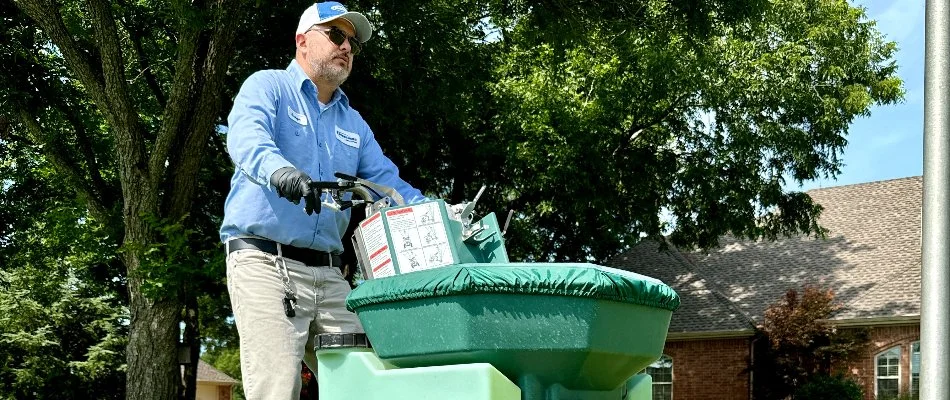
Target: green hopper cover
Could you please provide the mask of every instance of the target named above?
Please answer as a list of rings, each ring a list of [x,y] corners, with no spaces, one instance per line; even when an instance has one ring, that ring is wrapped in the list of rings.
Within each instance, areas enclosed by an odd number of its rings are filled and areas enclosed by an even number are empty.
[[[352,311],[368,305],[418,299],[457,295],[482,294],[531,294],[581,297],[622,302],[674,311],[680,306],[680,299],[673,289],[656,279],[622,270],[584,263],[496,263],[476,264],[472,263],[431,269],[382,278],[368,280],[359,285],[347,298],[347,308]]]

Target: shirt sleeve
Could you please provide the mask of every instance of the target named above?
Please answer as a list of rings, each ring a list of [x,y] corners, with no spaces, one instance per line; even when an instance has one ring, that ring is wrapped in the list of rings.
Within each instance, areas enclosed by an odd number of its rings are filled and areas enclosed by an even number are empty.
[[[398,168],[383,152],[370,128],[364,123],[366,134],[364,135],[365,141],[360,151],[360,158],[357,173],[357,177],[382,185],[394,188],[403,198],[406,204],[410,204],[428,200],[419,190],[400,178]]]
[[[228,117],[227,148],[232,161],[250,180],[271,190],[275,190],[269,184],[269,177],[278,169],[293,166],[281,153],[275,142],[275,132],[277,124],[277,111],[279,90],[275,74],[271,71],[260,71],[251,75],[243,84],[235,99],[233,107]]]

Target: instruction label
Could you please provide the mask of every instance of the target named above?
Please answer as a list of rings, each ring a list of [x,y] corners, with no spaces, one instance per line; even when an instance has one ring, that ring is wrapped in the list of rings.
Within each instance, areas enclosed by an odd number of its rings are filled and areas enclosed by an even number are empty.
[[[369,256],[369,263],[372,270],[373,277],[383,277],[395,275],[395,271],[385,233],[381,215],[380,212],[365,220],[360,223],[361,228],[360,231],[363,243],[366,252]]]
[[[445,226],[438,202],[429,202],[412,206],[391,210],[385,212],[396,257],[401,273],[410,272],[434,268],[455,263],[448,240]]]

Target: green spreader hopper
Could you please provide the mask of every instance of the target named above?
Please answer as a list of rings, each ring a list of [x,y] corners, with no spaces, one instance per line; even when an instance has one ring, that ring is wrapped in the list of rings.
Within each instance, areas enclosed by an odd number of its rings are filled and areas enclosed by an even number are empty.
[[[379,259],[380,250],[361,248],[360,240],[355,240],[365,276],[372,276],[372,268],[389,270],[387,276],[364,280],[347,298],[347,307],[359,315],[366,337],[358,334],[327,334],[317,337],[318,375],[321,400],[378,400],[386,399],[531,400],[650,400],[651,379],[641,371],[661,356],[672,312],[679,306],[679,297],[670,287],[655,279],[624,271],[586,263],[509,263],[497,222],[492,213],[474,224],[466,215],[472,205],[448,206],[439,201],[379,209],[366,219],[380,218],[378,213],[403,216],[402,207],[433,211],[423,215],[439,214],[446,243],[432,244],[456,261],[487,260],[491,262],[461,262],[413,269],[400,251],[436,254],[423,248],[400,248],[400,242],[417,245],[404,237],[433,230],[403,221],[399,223],[406,231],[393,230],[388,223],[380,224],[377,232],[357,232],[375,243],[384,243],[396,268]]]

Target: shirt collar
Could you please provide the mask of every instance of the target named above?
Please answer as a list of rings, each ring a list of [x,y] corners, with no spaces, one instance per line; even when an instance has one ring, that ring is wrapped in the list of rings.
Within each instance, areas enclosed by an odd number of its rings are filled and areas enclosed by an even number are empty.
[[[315,92],[317,91],[317,87],[309,78],[295,58],[287,68],[287,71],[291,73],[293,77],[293,82],[295,82],[300,90],[311,90]],[[332,106],[335,102],[340,101],[344,107],[349,107],[349,99],[340,87],[332,94],[330,102],[325,106],[329,107]]]

